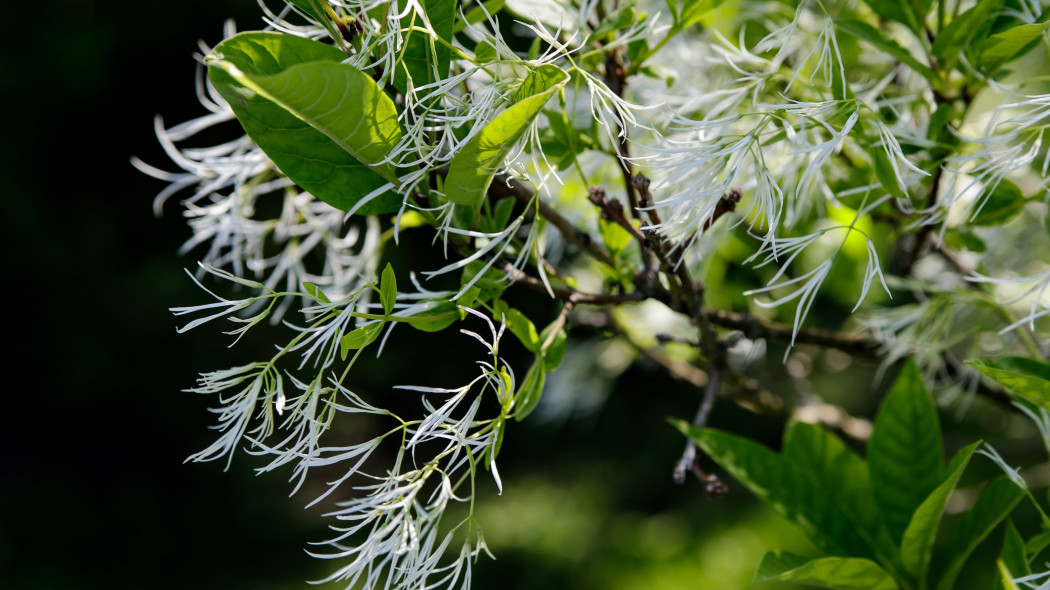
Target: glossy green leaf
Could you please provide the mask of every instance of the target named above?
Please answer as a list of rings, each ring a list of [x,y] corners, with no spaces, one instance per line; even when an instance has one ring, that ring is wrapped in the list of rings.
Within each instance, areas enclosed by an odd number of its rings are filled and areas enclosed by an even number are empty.
[[[865,22],[853,19],[836,19],[834,24],[837,28],[871,44],[895,58],[931,82],[937,80],[936,73],[913,56],[910,52],[882,30],[876,28]]]
[[[980,441],[959,450],[947,469],[947,475],[943,482],[931,492],[914,513],[903,537],[900,552],[905,567],[915,580],[921,580],[926,576],[934,543],[941,519],[950,496]]]
[[[515,403],[516,411],[514,415],[516,420],[523,420],[533,411],[540,400],[545,380],[546,373],[542,358],[537,356],[524,378],[515,396]]]
[[[565,72],[555,66],[545,65],[534,70],[523,83],[515,103],[490,122],[461,149],[452,160],[444,187],[450,201],[476,209],[484,197],[495,174],[512,148],[522,136],[547,101],[569,78]]]
[[[988,72],[1022,55],[1029,46],[1034,46],[1032,42],[1037,40],[1050,26],[1050,22],[1037,23],[1020,25],[998,33],[991,36],[983,42],[979,51],[979,58],[976,66]]]
[[[1024,207],[1026,201],[1023,193],[1018,186],[1009,180],[1004,178],[999,183],[990,193],[978,201],[979,210],[975,211],[970,221],[973,225],[990,226],[1001,225],[1019,213]]]
[[[1001,5],[1004,0],[978,0],[977,4],[962,13],[937,34],[932,47],[933,54],[945,64],[946,68],[950,69],[954,67],[960,52],[972,42],[979,31],[987,28],[989,15]]]
[[[872,553],[858,534],[854,525],[829,492],[794,462],[755,442],[721,431],[709,428],[697,429],[679,421],[674,424],[688,436],[709,456],[757,496],[784,517],[798,526],[816,545],[829,554],[845,556],[868,556]]]
[[[950,559],[936,586],[937,590],[951,590],[960,571],[972,552],[1010,512],[1024,495],[1024,491],[1004,475],[992,481],[981,493],[971,510],[966,513],[958,528],[949,553]]]
[[[340,340],[340,353],[343,360],[347,357],[348,351],[363,348],[371,343],[379,336],[385,324],[382,322],[376,322],[354,330],[343,336]]]
[[[801,422],[792,422],[786,430],[783,455],[808,474],[832,496],[856,527],[857,532],[872,549],[881,562],[893,564],[900,569],[897,546],[890,537],[875,503],[867,463],[838,438],[820,426]]]
[[[967,363],[1002,385],[1022,399],[1050,411],[1050,365],[1024,357],[1007,357],[996,361],[981,359],[967,361]]]
[[[531,320],[518,310],[510,307],[504,302],[500,301],[496,308],[496,313],[502,316],[502,320],[506,322],[507,327],[530,352],[539,353],[541,342],[539,335],[535,326]]]
[[[410,78],[415,88],[446,78],[448,74],[451,60],[451,46],[432,38],[424,29],[423,23],[416,22],[417,14],[412,11],[403,18],[402,26],[410,31],[405,35],[403,57],[395,68],[394,85],[403,94],[407,93],[408,82]],[[441,40],[451,44],[457,7],[455,0],[425,0],[422,4],[430,26]]]
[[[763,558],[756,572],[754,582],[791,582],[839,590],[896,590],[898,586],[892,576],[872,561],[860,558],[850,558],[832,557],[812,559],[784,552],[767,552]]]
[[[391,264],[388,263],[382,273],[379,290],[380,297],[380,301],[386,315],[388,315],[392,313],[397,293],[397,287],[395,274]]]
[[[421,331],[428,332],[435,332],[443,330],[463,317],[463,312],[459,308],[455,302],[446,300],[438,302],[435,306],[428,310],[414,315],[407,319],[408,323],[413,327]]]
[[[390,165],[377,165],[401,137],[395,106],[370,77],[348,65],[338,63],[346,56],[334,47],[300,37],[276,33],[252,32],[235,35],[219,44],[206,59],[211,82],[228,102],[247,133],[288,177],[323,201],[343,210],[349,210],[364,197],[397,178]],[[389,193],[365,204],[360,213],[379,213],[396,211],[401,201],[395,194]]]
[[[942,481],[943,462],[939,422],[936,409],[914,361],[908,361],[878,412],[869,445],[868,461],[874,495],[892,537],[898,541],[902,538],[914,512]]]

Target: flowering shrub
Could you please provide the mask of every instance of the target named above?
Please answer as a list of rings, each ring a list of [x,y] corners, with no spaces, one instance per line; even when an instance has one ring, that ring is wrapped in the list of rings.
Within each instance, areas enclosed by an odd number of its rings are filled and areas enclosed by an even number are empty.
[[[618,1],[292,0],[276,9],[264,2],[267,30],[235,33],[204,53],[198,95],[208,115],[170,128],[157,121],[157,134],[179,171],[167,172],[136,160],[139,169],[169,183],[155,203],[180,193],[192,234],[184,249],[203,252],[195,278],[214,302],[173,309],[187,331],[217,319],[231,321],[234,342],[265,321],[284,327],[271,358],[202,374],[192,391],[215,396],[218,438],[190,459],[229,461],[239,447],[268,459],[264,472],[290,464],[297,490],[313,467],[339,468],[341,474],[319,498],[340,498],[326,557],[339,561],[330,578],[351,587],[468,588],[474,561],[487,547],[471,506],[483,473],[502,489],[497,462],[502,438],[535,409],[563,372],[580,373],[568,328],[586,323],[697,387],[699,408],[672,476],[682,483],[694,472],[714,497],[727,491],[719,477],[702,469],[704,453],[813,536],[828,558],[767,555],[757,576],[847,588],[950,588],[962,560],[1024,497],[1027,482],[989,447],[982,451],[1007,469],[967,515],[974,534],[950,553],[948,570],[930,572],[929,559],[944,506],[977,444],[945,466],[929,383],[943,400],[982,394],[1015,407],[1036,421],[1050,452],[1050,368],[1046,363],[1050,306],[1050,238],[1046,230],[1050,157],[1043,143],[1050,112],[1047,71],[1049,12],[1035,0],[803,2]],[[852,433],[871,440],[867,462],[820,429],[794,423],[782,455],[705,426],[718,396],[761,410],[773,403],[746,368],[769,347],[818,346],[879,359],[886,370],[911,359],[872,428]],[[380,354],[393,330],[445,332],[450,342],[475,344],[477,376],[457,387],[436,387],[417,374],[398,388],[422,394],[423,418],[404,417],[354,392],[347,379],[362,354]],[[1006,587],[1037,586],[1048,574],[1032,574],[1033,559],[1050,541],[1050,519],[1043,515],[1043,533],[1025,544],[1011,526],[999,569]],[[384,258],[408,231],[425,234],[447,262],[435,268],[395,267]],[[381,435],[349,445],[327,442],[332,424],[361,413],[390,424]],[[530,317],[503,299],[507,290],[526,290],[561,304],[554,318]],[[499,352],[505,338],[515,338],[533,357],[529,366],[511,366]],[[217,126],[244,133],[215,147],[196,147],[194,137]],[[378,465],[372,455],[384,443],[397,448],[392,464]],[[442,521],[452,502],[469,507],[459,522]],[[835,484],[840,473],[853,473],[855,487]]]

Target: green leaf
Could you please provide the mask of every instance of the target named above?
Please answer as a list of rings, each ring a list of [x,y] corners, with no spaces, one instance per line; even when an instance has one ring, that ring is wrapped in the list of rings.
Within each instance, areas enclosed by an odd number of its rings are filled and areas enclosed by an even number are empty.
[[[546,372],[542,358],[537,356],[524,378],[515,396],[515,405],[517,409],[514,415],[516,420],[520,421],[526,418],[535,408],[541,398]]]
[[[599,229],[604,243],[610,254],[614,260],[620,257],[633,239],[630,233],[619,224],[599,218]]]
[[[944,62],[945,69],[952,69],[957,61],[959,53],[970,44],[981,29],[987,29],[989,15],[1001,5],[1004,0],[978,0],[977,4],[962,13],[937,34],[932,47],[932,51],[935,56]],[[877,0],[870,0],[875,4]]]
[[[564,322],[559,325],[557,319],[545,328],[540,334],[540,341],[544,346],[541,351],[546,372],[551,372],[557,369],[560,365],[565,356],[567,341],[567,335]],[[551,333],[555,328],[557,331],[552,338]]]
[[[591,35],[591,39],[600,39],[605,36],[627,28],[633,23],[637,17],[635,9],[636,0],[630,0],[627,2],[623,2],[614,13],[606,16],[593,31]]]
[[[995,188],[986,196],[978,201],[978,208],[974,213],[970,221],[973,225],[986,226],[1001,225],[1019,213],[1024,207],[1026,201],[1023,193],[1017,185],[1004,177]]]
[[[385,314],[389,315],[392,313],[397,293],[397,287],[395,273],[389,262],[382,273],[379,291],[381,304],[384,310]]]
[[[418,16],[413,10],[403,18],[402,26],[407,29],[412,26],[416,26],[405,36],[403,58],[395,67],[394,85],[403,94],[407,93],[408,79],[412,80],[415,88],[444,79],[448,75],[451,57],[451,50],[449,46],[434,39],[424,30],[422,25],[413,21]],[[422,5],[431,27],[441,40],[451,43],[456,13],[456,0],[425,0]]]
[[[1033,558],[1047,547],[1050,546],[1050,530],[1044,530],[1044,531],[1028,540],[1025,546],[1025,552],[1029,559]]]
[[[519,311],[517,309],[511,308],[504,302],[500,301],[496,308],[496,313],[501,314],[506,325],[524,346],[528,351],[539,354],[541,341],[535,326],[532,321]]]
[[[384,326],[384,322],[376,322],[354,330],[344,336],[340,340],[340,351],[341,359],[345,360],[349,350],[356,350],[364,347],[372,343],[381,333]]]
[[[878,146],[872,147],[872,155],[876,176],[883,187],[889,194],[898,199],[907,201],[909,199],[908,195],[903,188],[898,176],[884,150]]]
[[[821,549],[833,555],[856,556],[867,556],[871,553],[857,533],[856,528],[829,492],[814,479],[792,461],[755,442],[719,430],[691,428],[686,422],[672,422],[705,452],[752,492],[785,518],[794,523]]]
[[[1025,53],[1026,48],[1034,47],[1033,41],[1037,40],[1046,30],[1050,22],[1037,23],[1020,25],[993,35],[982,43],[979,52],[979,57],[976,66],[986,72],[990,72]]]
[[[468,24],[473,24],[486,20],[486,14],[494,16],[505,7],[506,0],[487,0],[479,6],[476,6],[467,12],[463,20],[456,20],[453,30],[454,33],[458,33],[465,29]]]
[[[966,513],[957,531],[949,553],[951,557],[946,568],[937,585],[937,590],[949,590],[953,587],[960,570],[976,547],[995,527],[999,522],[1009,514],[1024,495],[1024,491],[1015,484],[1005,475],[992,481],[981,493],[971,510]]]
[[[981,359],[971,360],[967,363],[1002,385],[1017,396],[1050,412],[1050,366],[1035,360],[1023,357],[1007,357],[996,361]]]
[[[914,513],[903,537],[900,552],[905,567],[915,580],[922,580],[926,575],[937,531],[948,500],[970,459],[980,442],[976,442],[960,450],[948,467],[946,478],[923,502]]]
[[[455,302],[445,300],[439,302],[432,308],[412,316],[406,320],[411,326],[421,331],[428,332],[435,332],[443,330],[453,323],[462,319],[463,313],[459,308]]]
[[[883,402],[877,416],[869,445],[868,462],[875,499],[893,539],[900,541],[914,512],[942,481],[943,462],[939,422],[935,406],[923,382],[913,359],[905,365],[895,384]]]
[[[917,60],[909,51],[884,32],[865,22],[853,19],[835,19],[835,25],[839,29],[867,42],[892,56],[929,81],[934,82],[938,81],[937,75],[931,68]]]
[[[1017,586],[1013,582],[1008,568],[1002,559],[998,559],[997,562],[997,569],[1001,583],[1000,587],[1004,590],[1019,590]]]
[[[901,23],[905,25],[913,32],[917,34],[921,34],[921,25],[910,0],[863,0],[876,14],[885,19]]]
[[[722,3],[721,0],[683,0],[681,10],[673,24],[673,29],[677,31],[682,31],[700,22],[707,13],[716,8]]]
[[[890,537],[875,504],[867,463],[838,438],[819,426],[801,422],[792,422],[787,430],[782,454],[808,474],[826,490],[855,526],[858,533],[883,563],[889,563],[900,569],[897,546]]]
[[[532,72],[523,83],[516,96],[516,103],[492,120],[460,150],[452,160],[445,182],[445,192],[451,202],[477,209],[486,193],[493,177],[512,148],[522,136],[547,101],[569,78],[565,72],[555,66],[543,65]]]
[[[396,109],[391,101],[368,76],[350,66],[339,63],[346,56],[334,47],[297,36],[263,32],[240,33],[220,43],[206,59],[210,81],[229,104],[248,135],[290,179],[320,199],[342,210],[350,210],[364,197],[397,178],[392,167],[375,165],[385,157],[400,138]],[[364,214],[392,212],[400,207],[400,198],[391,192],[364,205],[359,211]]]
[[[329,299],[323,291],[318,286],[313,283],[304,281],[302,284],[308,294],[315,299],[323,303],[330,303]]]
[[[1018,578],[1032,573],[1029,566],[1025,550],[1025,543],[1019,532],[1018,532],[1010,519],[1006,519],[1004,540],[1002,548],[1000,552],[1000,557],[1007,570],[1007,575],[1004,579],[1009,579]]]
[[[832,557],[812,559],[784,552],[767,552],[762,560],[754,577],[754,582],[792,582],[840,590],[896,590],[898,586],[892,576],[875,563],[867,559]]]

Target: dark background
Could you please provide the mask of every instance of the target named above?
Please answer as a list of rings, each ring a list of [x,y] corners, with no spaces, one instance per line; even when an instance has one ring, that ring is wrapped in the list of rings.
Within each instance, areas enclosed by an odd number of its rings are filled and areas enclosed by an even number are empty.
[[[280,473],[256,477],[242,454],[224,474],[222,463],[184,464],[182,460],[211,441],[209,400],[185,392],[199,371],[222,368],[253,349],[229,351],[214,329],[177,336],[169,307],[205,302],[182,268],[194,265],[194,257],[175,253],[189,234],[173,198],[159,219],[152,214],[153,197],[165,185],[134,170],[128,160],[134,155],[160,168],[174,170],[152,134],[155,113],[172,125],[202,114],[193,86],[197,40],[218,43],[225,18],[235,18],[240,28],[261,28],[260,10],[252,0],[189,0],[171,3],[62,0],[12,18],[0,40],[0,99],[5,102],[0,163],[6,310],[2,427],[4,463],[0,473],[0,589],[301,588],[331,567],[304,554],[308,542],[324,539],[326,524],[317,510],[302,510],[306,497],[286,498],[291,488]],[[673,486],[669,474],[683,441],[664,421],[667,416],[689,417],[696,407],[696,393],[644,365],[628,371],[599,413],[572,422],[516,425],[500,457],[506,492],[497,500],[490,484],[479,511],[497,561],[480,559],[475,588],[689,588],[720,580],[720,587],[744,586],[764,548],[794,548],[799,538],[742,490],[715,504],[705,498],[699,485]],[[715,423],[775,445],[782,425],[728,406],[716,412]],[[450,356],[426,349],[409,358],[414,374],[439,371]],[[365,386],[377,391],[397,382],[391,366],[379,364]],[[869,410],[877,396],[859,404]]]

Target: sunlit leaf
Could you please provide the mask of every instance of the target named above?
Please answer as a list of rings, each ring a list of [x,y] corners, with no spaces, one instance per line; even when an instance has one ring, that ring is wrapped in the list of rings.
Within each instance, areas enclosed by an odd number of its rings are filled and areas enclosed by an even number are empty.
[[[349,210],[361,199],[395,178],[392,166],[379,164],[401,137],[395,106],[370,77],[348,65],[338,63],[346,56],[334,47],[299,37],[277,33],[251,32],[239,34],[222,42],[206,57],[211,82],[228,102],[247,133],[288,177],[320,199],[340,209]],[[361,213],[393,212],[401,201],[396,195],[389,194],[372,201],[361,209]]]

